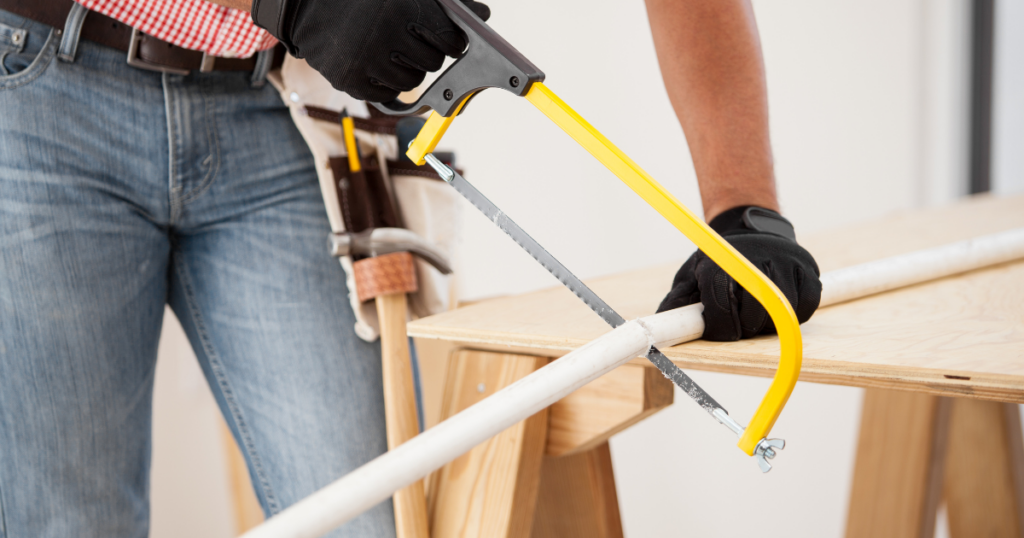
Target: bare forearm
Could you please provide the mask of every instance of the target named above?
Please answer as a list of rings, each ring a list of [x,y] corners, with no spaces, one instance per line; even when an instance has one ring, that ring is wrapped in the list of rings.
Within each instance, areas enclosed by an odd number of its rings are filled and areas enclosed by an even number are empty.
[[[763,62],[754,15],[749,0],[645,0],[662,74],[671,102],[684,130],[696,170],[706,219],[710,221],[722,211],[741,205],[755,205],[778,210],[768,126],[767,97]]]

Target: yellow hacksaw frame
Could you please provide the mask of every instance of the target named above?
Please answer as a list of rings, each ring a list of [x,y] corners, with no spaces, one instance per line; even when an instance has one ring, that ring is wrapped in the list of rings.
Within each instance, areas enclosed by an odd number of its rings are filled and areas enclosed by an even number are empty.
[[[740,438],[738,445],[746,454],[753,455],[758,443],[767,436],[783,409],[798,379],[802,362],[802,338],[796,315],[789,302],[775,284],[718,234],[681,203],[677,199],[541,82],[534,82],[524,97],[596,158],[703,251],[766,308],[773,321],[779,337],[781,351],[779,365],[770,387],[753,417]],[[415,164],[424,165],[426,155],[432,152],[471,94],[460,104],[458,109],[447,118],[433,111],[416,139],[410,144],[407,155]]]

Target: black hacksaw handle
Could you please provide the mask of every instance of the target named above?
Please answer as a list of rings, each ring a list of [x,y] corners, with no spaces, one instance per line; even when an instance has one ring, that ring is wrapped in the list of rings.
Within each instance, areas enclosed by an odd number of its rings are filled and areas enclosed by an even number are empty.
[[[449,117],[458,110],[461,103],[478,91],[488,88],[500,88],[519,96],[525,95],[534,81],[544,81],[544,73],[493,30],[459,0],[436,0],[450,19],[464,31],[469,46],[456,61],[434,81],[421,97],[411,104],[397,99],[384,103],[371,103],[376,108],[390,115],[413,115],[432,110],[445,117]]]

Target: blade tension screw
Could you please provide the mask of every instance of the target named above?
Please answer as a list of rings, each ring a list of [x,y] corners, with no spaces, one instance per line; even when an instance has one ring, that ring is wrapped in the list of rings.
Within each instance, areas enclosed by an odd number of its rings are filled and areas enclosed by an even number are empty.
[[[453,99],[453,94],[452,90],[448,89],[446,89],[443,94],[445,100],[449,100],[449,101]]]
[[[518,87],[519,83],[519,80],[517,76],[513,76],[510,80],[510,84],[513,88]]]

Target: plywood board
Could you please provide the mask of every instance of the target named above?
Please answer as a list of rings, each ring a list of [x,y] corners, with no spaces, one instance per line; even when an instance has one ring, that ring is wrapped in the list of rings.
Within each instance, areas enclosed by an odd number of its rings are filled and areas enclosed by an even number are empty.
[[[998,266],[822,309],[803,328],[805,349],[802,380],[867,387],[904,389],[936,394],[1024,403],[1024,262]],[[555,288],[517,296],[492,299],[411,323],[408,329],[413,336],[460,342],[483,348],[559,356],[609,331],[607,326],[564,288]],[[976,197],[946,208],[904,213],[881,221],[801,239],[825,271],[1024,226],[1024,196],[1000,198]],[[774,375],[778,354],[777,338],[764,337],[732,343],[694,341],[662,351],[684,368],[768,376]],[[627,319],[652,314],[667,291],[678,263],[587,281],[592,288]]]

